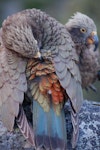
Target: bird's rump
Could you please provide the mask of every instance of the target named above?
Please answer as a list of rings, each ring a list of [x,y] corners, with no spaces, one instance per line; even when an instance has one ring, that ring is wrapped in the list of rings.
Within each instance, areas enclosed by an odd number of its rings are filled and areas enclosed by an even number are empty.
[[[63,88],[61,86],[58,79],[57,74],[56,76],[55,71],[53,63],[46,59],[42,61],[37,59],[33,60],[31,60],[29,61],[26,69],[26,73],[28,81],[28,86],[34,99],[38,101],[43,108],[44,110],[48,112],[50,108],[51,99],[53,104],[56,107],[54,108],[59,110],[58,111],[56,110],[58,113],[59,115],[60,108],[63,104],[65,99],[65,92]],[[66,94],[66,98],[67,100],[67,96]]]
[[[46,59],[41,61],[42,60],[34,59],[36,60],[31,60],[29,61],[26,69],[26,73],[28,82],[29,91],[31,94],[33,98],[32,97],[33,105],[33,129],[35,134],[36,146],[38,147],[43,145],[44,147],[48,149],[49,148],[54,149],[56,148],[65,149],[66,145],[66,134],[65,121],[63,107],[65,101],[68,98],[64,90],[61,86],[58,79],[57,74],[56,76],[54,66],[50,60]]]

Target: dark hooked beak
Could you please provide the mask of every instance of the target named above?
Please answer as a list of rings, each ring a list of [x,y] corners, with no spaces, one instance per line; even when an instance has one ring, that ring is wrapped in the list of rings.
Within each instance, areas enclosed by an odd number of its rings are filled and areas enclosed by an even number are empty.
[[[94,44],[95,46],[94,51],[96,51],[99,43],[99,38],[98,40],[97,32],[93,31],[90,36],[89,36],[87,40],[88,44]]]

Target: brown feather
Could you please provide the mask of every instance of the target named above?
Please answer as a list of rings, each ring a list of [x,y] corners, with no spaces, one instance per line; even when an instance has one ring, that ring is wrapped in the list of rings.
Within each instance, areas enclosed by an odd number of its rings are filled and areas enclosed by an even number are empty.
[[[34,148],[35,148],[35,142],[34,144],[35,139],[34,141],[34,135],[33,130],[31,125],[29,124],[23,109],[22,108],[21,106],[20,108],[20,112],[17,118],[16,119],[17,124],[23,135]]]

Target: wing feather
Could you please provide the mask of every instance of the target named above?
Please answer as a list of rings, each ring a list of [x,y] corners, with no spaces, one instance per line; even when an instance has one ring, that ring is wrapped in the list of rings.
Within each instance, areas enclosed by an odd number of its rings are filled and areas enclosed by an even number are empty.
[[[64,89],[65,89],[68,96],[69,97],[72,108],[71,113],[71,118],[73,127],[72,140],[72,147],[75,148],[77,142],[79,130],[78,114],[80,110],[82,104],[83,98],[81,83],[81,78],[78,65],[78,56],[77,58],[76,53],[73,45],[74,45],[71,39],[69,34],[67,32],[65,36],[65,37],[68,36],[68,38],[66,38],[66,48],[62,46],[61,45],[61,49],[59,45],[58,50],[58,55],[54,57],[54,65],[56,73],[59,79],[60,83]],[[61,64],[61,65],[58,64],[62,63]]]
[[[67,44],[66,46],[66,49],[61,50],[63,47],[60,48],[60,46],[58,47],[59,51],[58,49],[58,55],[54,57],[54,64],[56,73],[62,86],[66,91],[66,92],[70,99],[72,103],[72,105],[75,111],[78,112],[79,112],[80,108],[82,104],[83,99],[81,83],[81,78],[78,65],[76,59],[75,54],[76,56],[75,51],[75,49],[73,47],[73,41],[72,43],[72,54],[67,48],[67,45],[70,45],[71,45],[71,42],[66,41]],[[65,55],[66,51],[67,53],[67,55]],[[64,53],[61,52],[63,51]],[[68,55],[69,53],[69,57]],[[74,58],[75,56],[75,60]],[[61,62],[61,66],[60,64]],[[70,40],[72,41],[71,39]],[[64,58],[63,56],[64,55]]]
[[[13,129],[15,118],[16,117],[18,116],[19,108],[19,104],[23,102],[24,96],[24,92],[26,92],[27,88],[27,84],[26,80],[25,71],[26,61],[23,61],[23,59],[19,57],[18,57],[16,53],[11,52],[5,48],[1,39],[0,39],[1,44],[0,49],[0,84],[0,114],[3,122],[6,127],[11,131],[13,130]]]

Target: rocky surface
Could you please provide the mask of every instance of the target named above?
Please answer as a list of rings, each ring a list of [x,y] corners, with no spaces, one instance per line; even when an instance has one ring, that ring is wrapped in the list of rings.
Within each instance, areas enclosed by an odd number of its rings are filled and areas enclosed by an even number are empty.
[[[100,150],[100,103],[92,102],[93,103],[89,102],[85,102],[80,113],[80,132],[79,141],[77,146],[77,150]]]
[[[79,115],[80,119],[80,131],[79,140],[77,144],[77,146],[75,150],[100,150],[100,103],[92,102],[84,100],[83,106],[81,110]],[[7,131],[7,130],[3,125],[1,121],[0,122],[0,150],[33,150],[33,148],[30,148],[30,146],[26,141],[17,128],[15,131],[11,133]],[[70,130],[72,130],[71,122],[69,121],[70,113],[69,114],[70,109],[69,106],[66,105],[65,110],[66,114],[66,118],[67,130],[69,139],[70,141]],[[69,150],[71,150],[71,148],[69,145]],[[70,143],[69,144],[70,146]]]

